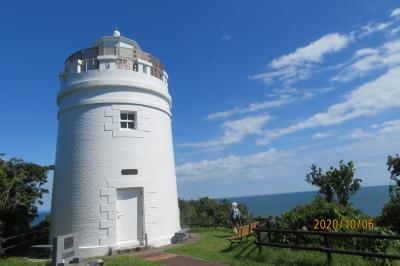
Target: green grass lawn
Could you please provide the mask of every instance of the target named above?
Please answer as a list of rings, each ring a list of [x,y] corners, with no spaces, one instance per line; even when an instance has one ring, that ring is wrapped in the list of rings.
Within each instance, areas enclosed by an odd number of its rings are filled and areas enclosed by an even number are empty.
[[[264,247],[261,254],[258,254],[258,250],[253,243],[255,237],[250,237],[248,241],[244,243],[242,248],[239,244],[229,248],[229,242],[226,238],[233,235],[232,230],[219,228],[215,230],[211,229],[197,229],[196,232],[203,234],[203,239],[192,244],[174,247],[167,250],[167,252],[198,258],[221,262],[227,264],[240,266],[251,265],[277,265],[281,266],[286,265],[327,265],[326,253],[304,251],[296,251],[288,249]],[[357,256],[350,256],[333,254],[334,265],[379,265],[379,264],[367,261]]]
[[[117,257],[104,257],[103,259],[105,263],[106,266],[159,266],[163,264],[161,264],[156,262],[144,261],[144,260],[133,257],[123,256],[119,256]],[[32,262],[23,258],[11,257],[13,258],[0,259],[0,266],[45,266],[47,262]]]
[[[10,258],[0,259],[0,266],[45,266],[46,264],[46,262],[45,261],[37,262],[32,262],[27,260],[23,258],[16,257],[12,257]]]

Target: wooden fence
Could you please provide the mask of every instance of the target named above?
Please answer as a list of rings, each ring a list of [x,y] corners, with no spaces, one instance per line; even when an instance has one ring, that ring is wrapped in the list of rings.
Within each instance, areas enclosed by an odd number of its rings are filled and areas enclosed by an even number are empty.
[[[327,256],[328,265],[332,265],[333,259],[331,253],[351,255],[356,255],[366,257],[372,257],[385,259],[400,260],[400,255],[376,252],[372,252],[357,250],[339,249],[332,247],[332,240],[354,238],[390,240],[393,241],[400,240],[400,235],[391,235],[369,234],[351,233],[347,233],[324,231],[289,230],[281,229],[272,229],[260,227],[255,229],[256,237],[255,243],[258,247],[260,253],[262,246],[270,246],[280,248],[287,248],[311,251],[325,252]],[[284,243],[272,242],[271,237],[272,234],[289,235],[295,235],[296,237],[299,235],[315,235],[323,238],[324,245],[322,247],[301,245],[293,245]],[[263,232],[266,236],[266,239],[262,239]]]
[[[277,217],[273,219],[258,219],[264,226],[255,229],[256,241],[255,241],[260,253],[263,246],[268,246],[280,248],[287,248],[310,251],[324,252],[327,256],[328,265],[333,264],[333,259],[332,254],[340,254],[379,258],[383,259],[400,260],[400,254],[390,254],[379,252],[371,252],[358,249],[359,250],[339,249],[338,247],[334,248],[334,242],[340,240],[347,240],[352,238],[378,240],[384,240],[393,241],[400,240],[400,235],[389,235],[357,233],[350,233],[326,231],[289,230],[276,228],[278,221]],[[189,217],[181,217],[181,225],[191,227],[212,227],[216,228],[217,226],[228,227],[232,227],[227,219],[216,219],[211,217],[207,218]],[[322,245],[320,246],[314,246],[300,245],[302,238],[304,239],[306,235],[310,236],[312,235],[320,238]],[[295,240],[296,244],[292,244],[273,242],[273,236],[276,236],[279,235],[281,239],[283,235],[292,236]],[[264,240],[262,234],[266,235]]]
[[[49,227],[44,227],[42,228],[22,233],[16,235],[3,238],[0,238],[0,256],[4,255],[11,250],[12,250],[19,247],[23,247],[29,245],[36,244],[40,241],[47,241],[49,233]]]

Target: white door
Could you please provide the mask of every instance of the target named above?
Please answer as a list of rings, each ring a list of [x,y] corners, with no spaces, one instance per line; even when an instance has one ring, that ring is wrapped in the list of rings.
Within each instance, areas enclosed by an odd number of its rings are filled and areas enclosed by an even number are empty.
[[[117,222],[117,242],[130,242],[141,241],[143,238],[143,194],[141,188],[125,188],[121,189],[117,189],[117,204],[116,208]]]

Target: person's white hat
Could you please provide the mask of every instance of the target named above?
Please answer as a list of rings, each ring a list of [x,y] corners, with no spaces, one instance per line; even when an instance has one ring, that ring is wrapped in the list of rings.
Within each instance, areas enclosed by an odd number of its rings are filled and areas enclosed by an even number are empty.
[[[232,207],[235,208],[238,206],[237,202],[232,202]]]

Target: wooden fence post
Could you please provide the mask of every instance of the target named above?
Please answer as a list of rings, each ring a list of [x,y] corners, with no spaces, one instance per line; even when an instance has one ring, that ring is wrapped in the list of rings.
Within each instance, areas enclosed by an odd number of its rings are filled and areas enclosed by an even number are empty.
[[[261,235],[260,231],[256,231],[256,237],[258,249],[258,253],[261,254],[261,249],[262,247],[260,243],[261,243]]]
[[[0,256],[3,256],[4,254],[3,246],[4,240],[3,238],[0,238]]]
[[[330,251],[325,252],[327,253],[327,255],[328,265],[331,266],[333,262],[332,255]],[[330,248],[330,242],[329,244],[328,236],[326,235],[324,235],[324,244],[325,248]]]
[[[270,222],[272,223],[272,218],[271,220],[267,220],[266,225],[267,229],[271,229]],[[267,238],[268,242],[272,242],[271,237],[271,235],[269,231],[267,233]]]

